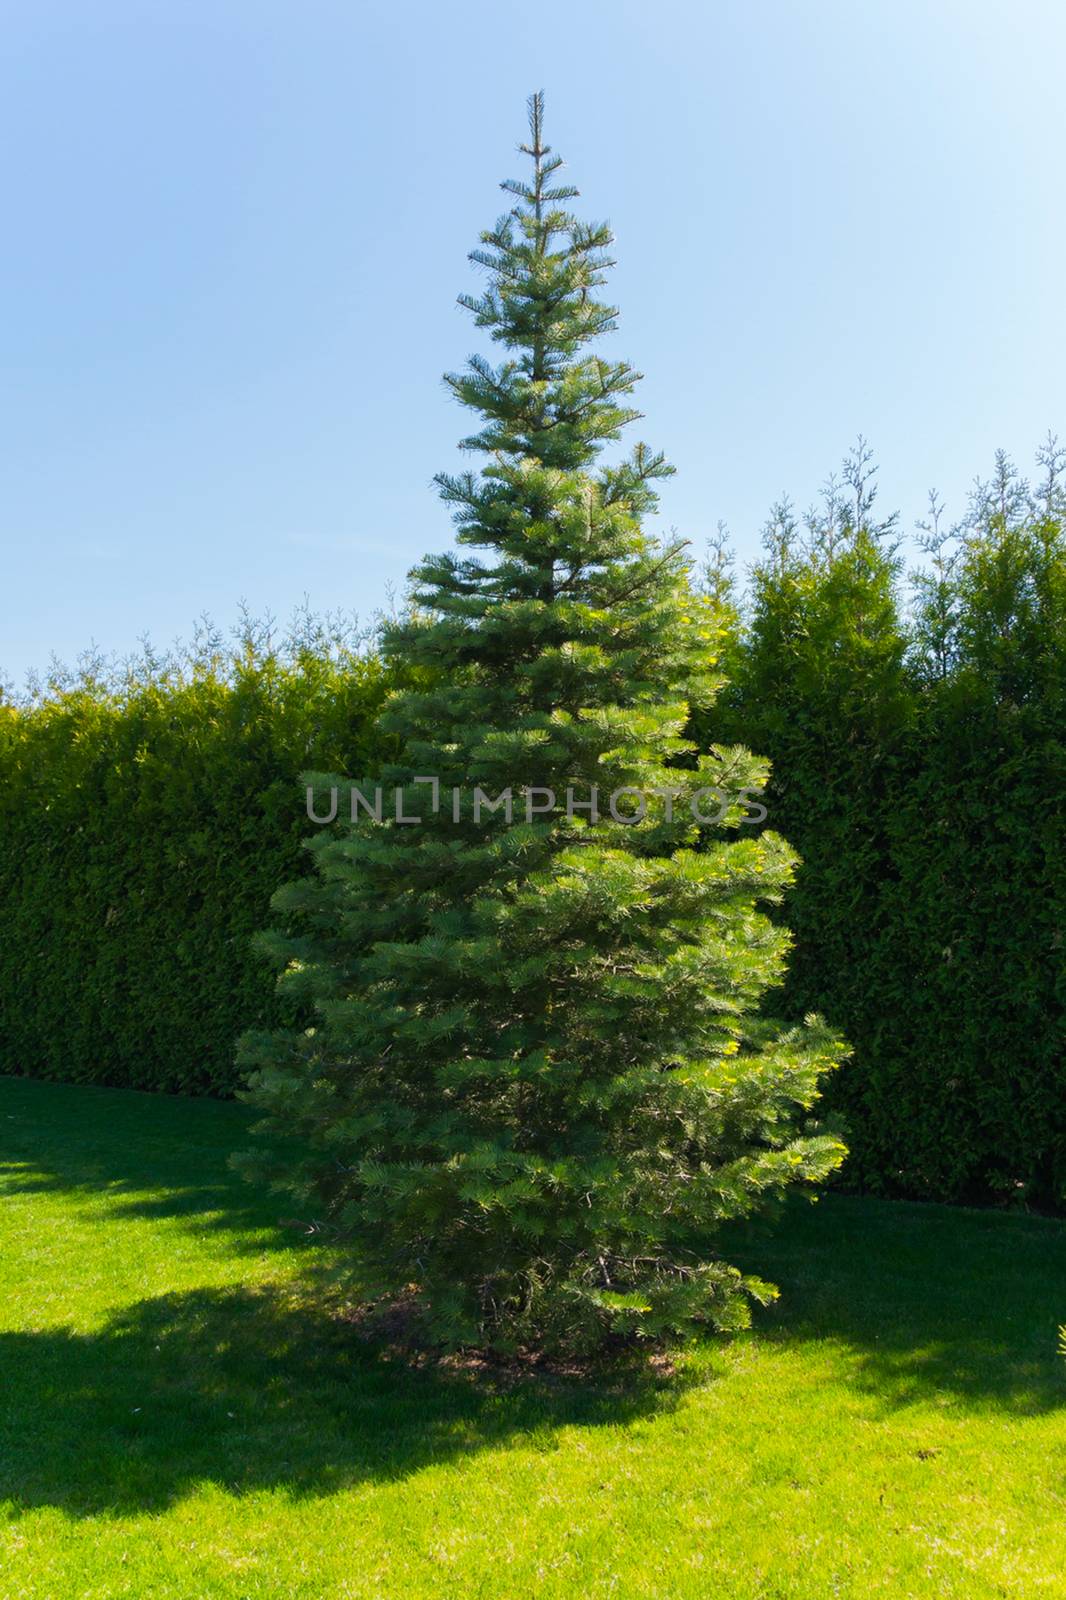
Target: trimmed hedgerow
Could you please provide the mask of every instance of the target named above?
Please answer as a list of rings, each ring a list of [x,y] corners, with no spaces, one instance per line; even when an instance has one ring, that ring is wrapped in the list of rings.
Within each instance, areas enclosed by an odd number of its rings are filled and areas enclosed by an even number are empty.
[[[298,779],[303,769],[328,765],[358,774],[375,763],[380,738],[372,729],[387,688],[380,660],[338,632],[308,626],[280,647],[251,627],[229,649],[210,639],[179,661],[146,659],[116,675],[89,664],[73,680],[57,681],[30,703],[0,707],[0,894],[4,923],[0,952],[0,1072],[177,1092],[229,1094],[237,1083],[233,1041],[241,1028],[279,1022],[283,1013],[250,939],[265,918],[280,877],[301,869],[301,842],[309,831]]]
[[[944,1199],[1066,1204],[1066,1067],[1062,1058],[1066,988],[1066,522],[1058,454],[1049,450],[1042,485],[1031,490],[1004,460],[950,535],[930,534],[931,567],[917,582],[916,606],[905,606],[892,524],[876,520],[862,453],[848,464],[846,492],[803,523],[779,506],[743,607],[735,603],[720,569],[709,586],[732,632],[719,662],[731,683],[694,731],[702,745],[742,743],[771,759],[770,822],[802,855],[797,881],[779,913],[796,939],[785,986],[774,1001],[790,1017],[822,1011],[854,1046],[828,1097],[846,1117],[851,1150],[844,1181],[876,1192]],[[146,662],[117,682],[91,669],[19,706],[0,703],[0,1071],[224,1094],[236,1084],[232,1041],[243,1028],[287,1025],[266,969],[249,947],[276,886],[302,871],[301,839],[309,833],[298,777],[306,768],[375,774],[391,754],[373,724],[387,685],[375,655],[311,631],[282,649],[250,636],[227,651],[208,645],[182,664]]]
[[[854,1053],[826,1096],[845,1115],[850,1153],[844,1181],[875,1192],[962,1201],[1018,1200],[1057,1208],[1066,1203],[1066,1061],[1064,1055],[1066,884],[1066,526],[1061,451],[1043,451],[1044,482],[1033,491],[1001,457],[992,482],[977,489],[965,520],[948,534],[929,528],[930,570],[914,579],[918,603],[908,615],[900,600],[892,521],[877,524],[863,453],[848,462],[851,491],[802,524],[778,507],[732,645],[720,723],[703,736],[744,740],[772,760],[769,819],[799,851],[803,862],[783,913],[797,941],[781,1000],[788,1015],[820,1009],[847,1035]]]

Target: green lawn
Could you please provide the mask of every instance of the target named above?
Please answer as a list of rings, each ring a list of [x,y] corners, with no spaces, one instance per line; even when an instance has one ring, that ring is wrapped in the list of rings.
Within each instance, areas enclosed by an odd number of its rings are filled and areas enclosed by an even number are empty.
[[[1066,1319],[1066,1224],[1034,1218],[830,1197],[743,1241],[743,1263],[780,1283],[783,1298],[754,1335],[697,1350],[677,1377],[590,1383],[562,1377],[491,1378],[476,1370],[410,1370],[314,1310],[299,1285],[307,1254],[297,1235],[274,1228],[277,1209],[228,1175],[224,1157],[242,1138],[246,1115],[231,1105],[1,1079],[0,1352],[0,1597],[388,1597],[665,1596],[771,1600],[885,1596],[1064,1596],[1066,1591],[1066,1367],[1056,1355],[1057,1323]]]

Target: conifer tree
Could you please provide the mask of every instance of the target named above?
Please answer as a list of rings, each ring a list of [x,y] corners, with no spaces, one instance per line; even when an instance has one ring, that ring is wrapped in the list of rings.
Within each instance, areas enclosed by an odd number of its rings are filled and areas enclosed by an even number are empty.
[[[577,191],[560,180],[561,159],[543,142],[541,96],[531,99],[527,178],[502,184],[514,204],[472,252],[487,286],[461,302],[503,350],[498,365],[479,355],[445,382],[479,422],[464,444],[482,468],[437,480],[457,524],[458,551],[425,559],[414,571],[412,611],[385,631],[384,652],[405,674],[382,719],[404,752],[382,781],[400,786],[398,813],[345,819],[311,839],[315,873],[275,897],[283,928],[263,937],[285,990],[314,1014],[309,1028],[245,1037],[251,1101],[286,1138],[286,1159],[258,1161],[349,1254],[364,1291],[413,1301],[433,1341],[591,1350],[617,1334],[652,1338],[745,1324],[750,1302],[775,1292],[722,1260],[715,1242],[722,1225],[794,1185],[821,1181],[843,1160],[840,1141],[803,1121],[840,1047],[817,1019],[787,1032],[757,1014],[763,995],[782,975],[789,939],[759,907],[782,896],[795,856],[776,834],[743,829],[766,765],[739,747],[696,756],[683,736],[691,707],[714,699],[716,611],[689,586],[684,550],[641,529],[669,465],[643,444],[611,464],[601,454],[638,415],[629,400],[640,374],[589,349],[615,328],[615,309],[601,300],[612,235],[566,209]],[[344,786],[338,777],[316,774],[317,792]]]

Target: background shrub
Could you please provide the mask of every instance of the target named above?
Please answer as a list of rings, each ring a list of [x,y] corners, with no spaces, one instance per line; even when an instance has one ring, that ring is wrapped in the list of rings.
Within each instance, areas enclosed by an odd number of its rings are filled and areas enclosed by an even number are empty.
[[[785,988],[774,1000],[792,1017],[823,1011],[855,1049],[829,1091],[850,1126],[845,1182],[876,1192],[955,1200],[1066,1203],[1066,1069],[1063,1062],[1066,750],[1066,538],[1059,451],[1041,451],[1042,481],[1032,489],[1002,457],[958,526],[946,530],[936,505],[926,535],[928,566],[904,587],[892,520],[877,519],[868,453],[860,446],[816,513],[798,519],[786,503],[775,508],[743,602],[735,595],[721,547],[707,584],[731,632],[720,663],[731,681],[709,717],[695,720],[700,743],[743,743],[773,760],[769,820],[802,854],[798,880],[780,913],[797,937]],[[308,768],[374,774],[391,751],[372,724],[389,685],[374,653],[357,639],[307,622],[281,646],[249,628],[228,648],[208,638],[179,662],[144,660],[117,676],[89,663],[75,680],[55,679],[20,705],[0,701],[0,1071],[199,1092],[228,1093],[236,1083],[232,1041],[243,1028],[284,1023],[267,971],[249,949],[276,885],[299,873],[307,825],[297,774]]]
[[[0,892],[4,923],[0,955],[0,1071],[157,1090],[225,1094],[235,1087],[234,1039],[240,1028],[279,1020],[278,1002],[250,939],[264,920],[281,871],[299,871],[308,824],[297,776],[306,768],[329,764],[358,775],[376,763],[373,721],[386,691],[382,664],[345,631],[304,621],[301,632],[276,645],[261,628],[247,627],[228,649],[209,636],[179,659],[146,657],[116,673],[89,662],[74,679],[57,678],[28,705],[3,707],[0,722]]]
[[[901,600],[893,523],[876,521],[869,458],[860,444],[820,512],[798,524],[786,503],[774,511],[743,615],[736,616],[723,722],[701,729],[704,738],[743,739],[772,760],[768,821],[796,846],[804,863],[782,913],[797,937],[783,999],[792,1016],[817,1007],[847,1035],[855,1053],[826,1096],[847,1116],[850,1150],[845,1181],[876,1192],[965,1201],[1017,1198],[1055,1207],[1066,1201],[1066,1067],[1062,1054],[1066,877],[1063,822],[1066,643],[1066,557],[1059,453],[1053,444],[1041,454],[1045,481],[1034,492],[1001,457],[992,483],[978,486],[963,524],[944,534],[937,505],[925,541],[932,565],[912,580],[916,604],[908,613]]]

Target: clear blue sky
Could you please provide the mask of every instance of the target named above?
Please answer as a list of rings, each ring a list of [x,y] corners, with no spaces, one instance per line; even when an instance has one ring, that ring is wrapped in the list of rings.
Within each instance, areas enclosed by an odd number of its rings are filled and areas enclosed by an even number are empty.
[[[503,206],[496,182],[515,170],[527,92],[546,89],[549,140],[565,155],[586,212],[616,227],[621,331],[613,346],[645,371],[643,433],[679,466],[663,500],[663,520],[700,544],[723,517],[750,559],[768,503],[786,488],[804,505],[860,431],[881,459],[882,501],[912,523],[933,483],[956,509],[998,445],[1027,462],[1049,427],[1066,434],[1063,307],[1066,8],[1056,0],[711,0],[385,3],[25,0],[0,6],[0,160],[3,176],[0,678],[95,644],[123,652],[146,630],[162,646],[205,611],[229,625],[240,602],[285,616],[306,591],[313,605],[372,611],[420,553],[448,543],[451,528],[429,485],[434,470],[453,466],[464,419],[438,380],[478,343],[454,296],[473,282],[464,254]]]

